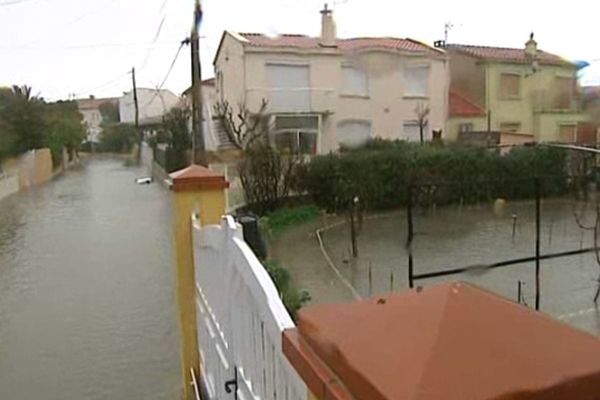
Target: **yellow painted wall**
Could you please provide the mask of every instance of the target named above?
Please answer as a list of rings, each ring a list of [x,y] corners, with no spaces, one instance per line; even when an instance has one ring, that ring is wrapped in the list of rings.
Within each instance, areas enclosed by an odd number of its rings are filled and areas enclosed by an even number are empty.
[[[225,211],[226,200],[225,195],[225,190],[221,189],[215,190],[208,190],[194,189],[196,190],[174,192],[173,200],[174,214],[174,237],[176,284],[176,291],[181,339],[181,363],[183,394],[183,400],[192,400],[192,393],[190,384],[190,367],[200,373],[199,352],[197,334],[196,311],[195,297],[196,295],[191,217],[193,212],[197,212],[202,224],[218,224]]]
[[[537,140],[545,141],[558,139],[558,123],[574,124],[579,121],[585,121],[587,117],[582,113],[564,113],[538,112],[539,102],[544,100],[544,91],[552,91],[556,77],[575,76],[574,69],[566,67],[542,65],[536,73],[532,74],[531,65],[526,65],[495,63],[487,63],[486,76],[489,92],[487,97],[488,107],[491,111],[491,120],[492,130],[500,130],[501,123],[519,122],[521,126],[521,131],[525,133],[532,133]],[[501,73],[518,73],[521,77],[521,96],[517,99],[501,99],[499,95],[500,91],[500,77]]]
[[[43,184],[51,179],[53,175],[53,165],[51,153],[48,147],[27,152],[17,157],[9,158],[3,161],[2,165],[2,169],[7,176],[17,176],[19,183],[19,189],[22,189]]]

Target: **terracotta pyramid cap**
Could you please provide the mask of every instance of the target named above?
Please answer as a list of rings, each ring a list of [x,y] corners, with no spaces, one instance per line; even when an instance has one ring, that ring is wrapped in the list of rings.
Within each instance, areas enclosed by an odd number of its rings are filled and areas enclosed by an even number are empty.
[[[185,191],[201,189],[224,189],[229,187],[229,183],[224,176],[202,166],[193,164],[183,169],[174,172],[169,175],[172,183],[172,191]]]

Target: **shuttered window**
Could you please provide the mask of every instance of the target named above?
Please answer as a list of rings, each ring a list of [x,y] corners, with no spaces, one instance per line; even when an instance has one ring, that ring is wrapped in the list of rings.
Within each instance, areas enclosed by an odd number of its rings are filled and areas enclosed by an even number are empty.
[[[409,141],[420,141],[420,131],[419,124],[415,121],[404,121],[402,128],[402,139]],[[426,141],[430,139],[431,137],[429,130],[429,126],[425,125],[423,128],[423,139]]]
[[[428,93],[430,69],[429,66],[409,66],[404,69],[404,97],[427,97]]]
[[[341,92],[343,95],[360,96],[368,96],[368,81],[366,72],[360,69],[350,66],[342,66],[342,88]]]
[[[309,66],[305,65],[271,64],[269,62],[266,66],[269,99],[269,103],[279,110],[287,110],[292,111],[309,109],[310,101]]]
[[[555,91],[554,108],[561,109],[567,109],[571,108],[572,102],[572,98],[574,93],[575,85],[575,81],[573,78],[565,77],[556,77],[554,85]]]
[[[501,98],[505,99],[516,98],[521,95],[521,79],[520,75],[516,74],[508,73],[502,73],[500,76],[500,88],[499,92]]]
[[[559,130],[559,141],[566,143],[574,143],[576,140],[576,136],[577,126],[575,125],[560,125]]]
[[[352,148],[359,147],[367,143],[371,136],[371,123],[368,121],[351,120],[340,122],[337,126],[337,138],[339,145]]]

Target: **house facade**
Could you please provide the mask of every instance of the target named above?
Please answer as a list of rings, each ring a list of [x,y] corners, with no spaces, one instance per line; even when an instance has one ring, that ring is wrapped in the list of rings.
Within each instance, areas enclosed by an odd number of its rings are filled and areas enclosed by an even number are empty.
[[[431,138],[433,130],[445,130],[448,106],[449,68],[446,52],[411,39],[385,38],[365,38],[337,39],[335,31],[335,24],[331,10],[324,9],[322,13],[322,30],[320,38],[300,35],[282,35],[274,38],[261,34],[241,34],[229,31],[224,33],[214,61],[216,97],[220,101],[226,100],[234,107],[241,103],[254,112],[259,110],[263,100],[267,101],[267,113],[271,119],[274,143],[279,147],[298,149],[305,153],[322,153],[332,151],[344,146],[358,146],[375,137],[394,139],[419,140],[419,128],[415,110],[419,107],[429,107],[428,123],[425,127],[425,139]]]
[[[180,102],[180,98],[169,90],[162,89],[136,88],[139,113],[139,122],[142,126],[146,124],[150,125],[158,123],[162,121],[162,116],[170,111],[174,107],[178,106]],[[120,122],[133,124],[135,121],[135,107],[133,91],[125,92],[118,100],[120,118]]]
[[[453,91],[485,112],[485,116],[480,115],[478,120],[455,115],[448,132],[448,138],[452,139],[457,138],[460,131],[481,129],[483,123],[485,130],[531,135],[537,141],[578,142],[578,125],[586,121],[587,117],[582,110],[577,88],[577,65],[558,56],[538,49],[533,33],[522,49],[459,45],[439,43],[440,47],[445,49],[450,57],[451,86]]]
[[[103,121],[103,117],[99,107],[104,103],[111,103],[116,105],[118,100],[117,98],[103,98],[97,99],[92,96],[89,98],[76,100],[79,112],[82,114],[85,127],[87,132],[86,141],[94,143],[98,143],[100,140],[100,134],[102,133],[102,129],[101,125]]]

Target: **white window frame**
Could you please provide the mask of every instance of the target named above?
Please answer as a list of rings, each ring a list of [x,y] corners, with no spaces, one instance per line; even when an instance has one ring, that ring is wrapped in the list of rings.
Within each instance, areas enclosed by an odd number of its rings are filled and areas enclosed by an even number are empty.
[[[356,67],[350,64],[345,64],[343,63],[340,68],[342,85],[341,86],[340,95],[343,97],[353,97],[368,98],[370,91],[368,74],[365,70]],[[352,90],[347,83],[347,75],[346,75],[349,70],[353,71],[350,73],[360,74],[364,76],[364,92]]]
[[[275,129],[273,130],[272,143],[276,145],[276,136],[280,134],[287,133],[296,133],[296,147],[300,149],[300,133],[304,132],[307,133],[316,133],[316,143],[315,154],[311,153],[306,155],[315,155],[320,153],[321,147],[322,116],[319,114],[303,114],[281,113],[277,113],[279,114],[273,115],[272,126],[275,127],[275,121],[277,117],[310,117],[317,118],[317,129],[305,128],[289,128]]]
[[[429,98],[430,85],[431,75],[431,64],[409,64],[404,67],[402,71],[403,93],[403,98],[410,98],[425,99]],[[411,77],[407,76],[409,70],[417,70],[422,69],[427,70],[427,74],[425,84],[425,88],[424,92],[417,93],[409,91],[409,87],[408,83]]]

